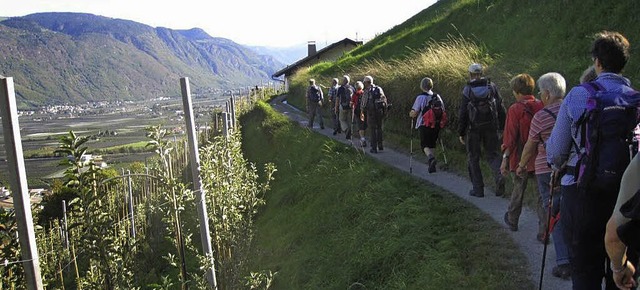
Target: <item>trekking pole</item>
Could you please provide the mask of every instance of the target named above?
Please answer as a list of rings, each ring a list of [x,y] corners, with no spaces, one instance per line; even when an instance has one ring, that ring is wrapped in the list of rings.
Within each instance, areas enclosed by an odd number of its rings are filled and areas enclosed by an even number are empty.
[[[353,147],[355,147],[353,140],[353,139],[355,135],[353,130],[354,124],[354,113],[355,109],[354,108],[350,108],[352,114],[351,118],[350,129],[349,128],[350,132],[349,133],[351,138],[350,139],[352,148]]]
[[[410,173],[412,173],[412,168],[413,150],[413,140],[414,122],[414,118],[411,118],[410,129],[410,162],[409,160]]]
[[[437,138],[440,139],[440,145],[442,148],[442,155],[444,158],[444,165],[445,165],[449,166],[449,162],[447,162],[447,154],[444,150],[444,143],[442,142],[442,138]]]
[[[546,256],[550,233],[552,211],[553,207],[553,193],[555,185],[557,172],[556,170],[553,170],[551,174],[551,179],[549,184],[550,188],[550,193],[548,206],[547,221],[547,226],[544,238],[543,254],[542,258],[541,269],[539,284],[539,290],[542,290],[542,285],[543,281],[544,271],[546,260]]]

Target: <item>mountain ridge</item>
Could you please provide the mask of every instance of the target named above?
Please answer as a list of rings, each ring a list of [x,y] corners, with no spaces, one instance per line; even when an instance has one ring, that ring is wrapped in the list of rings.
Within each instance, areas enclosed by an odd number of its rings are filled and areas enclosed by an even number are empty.
[[[200,28],[178,30],[162,27],[155,27],[129,20],[112,18],[85,13],[59,12],[29,14],[21,17],[11,17],[0,21],[0,74],[14,78],[19,107],[24,108],[53,104],[74,103],[103,100],[141,100],[164,96],[175,96],[180,93],[179,78],[189,76],[193,91],[202,94],[218,95],[227,90],[256,85],[271,80],[270,75],[285,65],[271,56],[261,55],[251,49],[224,38],[212,37]]]

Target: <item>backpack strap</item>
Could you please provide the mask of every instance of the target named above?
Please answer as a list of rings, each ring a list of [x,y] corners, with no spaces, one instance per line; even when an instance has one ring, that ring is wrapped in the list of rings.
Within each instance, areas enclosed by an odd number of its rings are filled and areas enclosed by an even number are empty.
[[[418,96],[425,96],[425,98],[423,100],[421,108],[419,115],[419,116],[423,116],[426,112],[428,109],[430,105],[429,102],[426,101],[426,97],[430,96],[433,97],[433,95],[431,95],[425,92],[423,92]]]
[[[547,108],[545,108],[541,109],[544,111],[548,114],[555,120],[557,120],[557,118],[556,114],[552,112],[552,111]]]
[[[604,91],[605,89],[601,84],[596,81],[589,81],[591,82],[584,83],[579,86],[583,87],[587,91],[588,95],[586,107],[576,123],[580,129],[576,131],[576,138],[578,133],[582,134],[581,135],[580,145],[573,143],[576,147],[576,152],[579,153],[580,152],[580,148],[584,148],[586,145],[587,132],[586,131],[586,122],[588,122],[590,111],[595,108],[595,100],[592,100],[594,95],[596,95],[598,91]]]
[[[543,108],[542,110],[544,111],[550,116],[555,120],[553,121],[557,120],[557,115],[547,108]],[[541,133],[542,132],[538,132],[538,137],[539,139],[541,144],[543,144],[543,146],[546,150],[546,144],[542,138]]]

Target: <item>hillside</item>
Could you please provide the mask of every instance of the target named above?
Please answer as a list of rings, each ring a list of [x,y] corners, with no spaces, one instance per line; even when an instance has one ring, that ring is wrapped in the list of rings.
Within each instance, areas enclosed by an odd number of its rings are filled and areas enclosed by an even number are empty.
[[[302,71],[291,78],[289,103],[303,109],[304,90],[310,77],[322,83],[330,82],[331,78],[345,74],[350,74],[353,80],[360,80],[366,75],[372,75],[376,83],[382,87],[393,103],[393,108],[385,122],[386,139],[404,148],[409,148],[408,112],[419,89],[418,85],[421,78],[428,76],[433,78],[436,90],[444,99],[451,117],[449,127],[443,133],[443,140],[446,146],[461,152],[465,149],[456,140],[457,113],[461,90],[468,77],[467,67],[473,62],[481,62],[487,67],[486,75],[499,86],[506,107],[515,101],[508,87],[509,79],[517,74],[525,72],[536,78],[547,72],[553,71],[561,73],[565,78],[569,88],[577,84],[581,72],[592,64],[589,50],[593,35],[601,30],[612,30],[622,32],[630,40],[632,48],[630,61],[622,73],[633,81],[640,78],[640,64],[636,51],[640,44],[636,32],[640,27],[640,23],[635,21],[638,10],[636,2],[630,0],[602,2],[594,0],[532,1],[504,0],[441,0],[372,40],[350,52],[334,63],[324,63]]]
[[[637,34],[640,24],[637,20],[638,7],[636,2],[631,0],[615,1],[579,0],[548,1],[488,0],[442,0],[353,51],[349,60],[339,65],[354,64],[374,57],[387,60],[406,57],[413,50],[423,49],[430,41],[444,41],[451,35],[463,37],[472,40],[482,46],[495,61],[492,68],[493,76],[502,80],[521,72],[527,72],[532,75],[538,76],[549,71],[556,71],[566,76],[570,85],[575,85],[582,70],[592,63],[589,52],[592,34],[602,30],[611,30],[621,32],[631,41],[633,50],[640,44]],[[640,78],[640,63],[636,60],[639,56],[632,56],[632,60],[625,69],[625,74],[632,79]]]
[[[210,37],[202,29],[176,30],[160,27],[155,28],[147,25],[127,20],[109,18],[85,13],[38,13],[20,17],[8,18],[0,22],[0,74],[13,77],[16,85],[16,93],[20,107],[29,107],[47,104],[76,103],[100,100],[136,100],[179,95],[178,79],[185,76],[190,77],[193,93],[219,93],[226,90],[255,85],[261,81],[269,81],[272,73],[284,65],[271,57],[261,55],[228,39]]]

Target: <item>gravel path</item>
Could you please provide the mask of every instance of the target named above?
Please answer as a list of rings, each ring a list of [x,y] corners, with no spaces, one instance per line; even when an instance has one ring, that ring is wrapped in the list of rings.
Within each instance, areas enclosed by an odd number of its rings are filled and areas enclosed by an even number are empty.
[[[471,203],[481,210],[489,215],[498,223],[503,225],[504,229],[513,239],[527,258],[530,278],[537,287],[540,277],[540,273],[543,251],[543,245],[536,240],[537,226],[537,214],[527,207],[523,208],[519,223],[519,230],[515,232],[510,231],[504,223],[503,217],[508,205],[508,199],[496,197],[493,191],[485,188],[485,198],[472,197],[467,194],[472,185],[469,180],[452,173],[439,171],[432,174],[427,174],[427,166],[422,162],[412,162],[412,173],[409,172],[409,156],[386,147],[385,150],[377,154],[372,154],[365,150],[369,156],[414,176],[430,182],[450,192]],[[573,288],[571,282],[552,276],[551,270],[555,265],[555,250],[551,241],[547,248],[544,278],[542,289],[564,290]],[[275,109],[304,126],[308,124],[306,114],[294,107],[286,104],[286,96],[281,96],[274,99],[271,104]],[[345,140],[344,134],[332,135],[331,123],[322,131],[318,125],[312,129],[316,132],[344,143],[351,144],[349,140]]]

